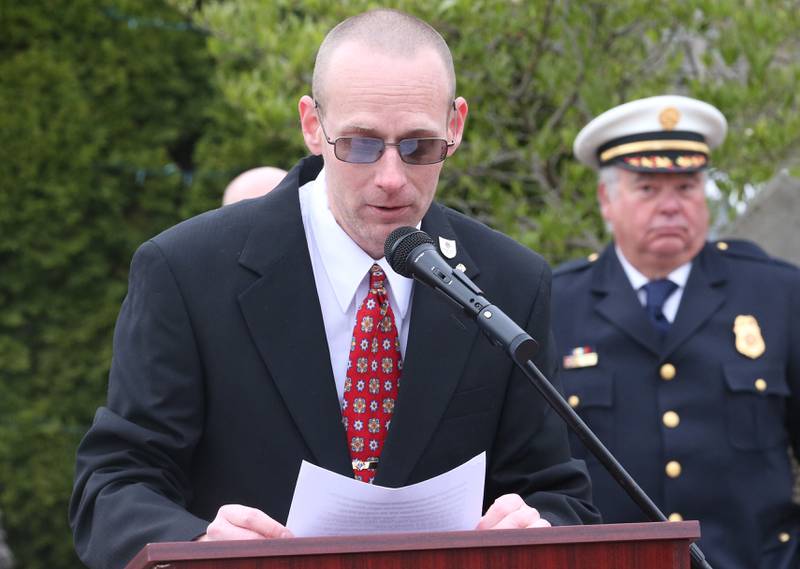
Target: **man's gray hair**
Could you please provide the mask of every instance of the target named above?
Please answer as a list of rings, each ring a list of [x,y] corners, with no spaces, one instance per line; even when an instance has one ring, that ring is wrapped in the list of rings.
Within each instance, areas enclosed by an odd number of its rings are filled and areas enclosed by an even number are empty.
[[[618,189],[620,176],[619,175],[620,166],[604,166],[598,172],[598,184],[602,184],[605,187],[607,196],[610,200],[615,198]],[[708,179],[708,174],[707,170],[701,170],[700,172],[702,185],[705,187]]]
[[[325,89],[329,62],[333,54],[340,45],[351,41],[360,43],[382,53],[397,56],[413,56],[421,49],[433,49],[440,57],[444,65],[451,101],[455,96],[456,80],[451,52],[442,36],[431,26],[418,18],[399,11],[388,9],[376,9],[348,18],[337,25],[326,35],[317,53],[312,82],[312,96],[316,100],[324,103]]]
[[[618,167],[614,166],[605,166],[600,169],[598,173],[598,184],[602,184],[606,189],[606,193],[611,200],[616,194],[619,182],[619,176]]]

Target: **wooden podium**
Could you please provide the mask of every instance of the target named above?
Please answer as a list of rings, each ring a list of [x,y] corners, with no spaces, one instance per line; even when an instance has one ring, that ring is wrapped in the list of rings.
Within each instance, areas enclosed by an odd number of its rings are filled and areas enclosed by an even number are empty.
[[[246,541],[157,543],[146,545],[125,569],[475,569],[690,569],[689,544],[700,536],[698,521],[562,527],[533,529],[401,534]]]

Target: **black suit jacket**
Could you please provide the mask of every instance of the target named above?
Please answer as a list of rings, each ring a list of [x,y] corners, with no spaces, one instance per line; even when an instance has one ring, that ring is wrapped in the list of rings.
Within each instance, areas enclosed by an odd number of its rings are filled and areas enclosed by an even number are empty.
[[[596,365],[572,367],[561,372],[566,394],[578,412],[668,517],[672,514],[701,521],[700,545],[713,567],[729,569],[790,569],[800,566],[800,511],[792,502],[793,477],[787,452],[789,445],[800,451],[800,272],[794,267],[770,258],[751,243],[731,241],[719,246],[709,242],[694,260],[675,320],[661,343],[611,245],[594,261],[576,261],[554,271],[553,327],[560,356],[570,356],[575,348],[588,348],[597,354]],[[587,458],[597,505],[607,523],[642,521],[645,517],[592,456]],[[737,350],[734,323],[738,315],[755,317],[766,351],[752,358]],[[578,457],[587,454],[576,438],[572,447]]]
[[[75,487],[70,512],[77,552],[89,567],[121,567],[147,542],[185,540],[201,535],[221,504],[238,503],[256,507],[284,523],[302,459],[350,477],[352,472],[296,190],[317,175],[322,161],[311,157],[294,168],[281,185],[265,197],[222,208],[184,222],[142,245],[132,261],[129,290],[117,323],[107,406],[100,408],[78,451]],[[597,521],[583,464],[571,459],[565,427],[501,351],[480,335],[474,324],[454,318],[452,308],[433,291],[415,283],[402,386],[375,484],[392,487],[423,481],[487,450],[486,505],[504,493],[517,492],[556,525]],[[451,263],[461,263],[491,299],[542,343],[536,363],[546,372],[554,370],[554,354],[549,336],[550,271],[541,258],[510,239],[435,203],[422,221],[424,231],[458,241],[458,254]]]

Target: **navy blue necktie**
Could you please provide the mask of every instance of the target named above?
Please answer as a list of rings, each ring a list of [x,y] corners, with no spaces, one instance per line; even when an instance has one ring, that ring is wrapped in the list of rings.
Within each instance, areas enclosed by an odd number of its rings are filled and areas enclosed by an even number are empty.
[[[647,283],[643,287],[646,292],[646,303],[645,308],[651,321],[662,339],[666,334],[670,326],[670,322],[665,317],[663,311],[663,306],[667,299],[679,286],[668,279],[658,279]]]

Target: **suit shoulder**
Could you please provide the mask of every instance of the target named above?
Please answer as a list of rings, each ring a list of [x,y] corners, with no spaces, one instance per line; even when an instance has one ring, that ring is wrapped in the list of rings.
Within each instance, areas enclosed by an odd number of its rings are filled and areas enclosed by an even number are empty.
[[[238,239],[244,239],[257,217],[257,213],[259,199],[244,201],[220,208],[204,212],[180,222],[156,235],[151,240],[164,250],[178,250],[188,246],[201,248],[205,246],[213,246],[222,239],[232,237],[231,233],[238,233]]]
[[[747,261],[775,266],[779,266],[796,270],[798,267],[787,261],[771,256],[758,245],[752,241],[737,239],[725,239],[710,243],[721,255],[734,261]]]
[[[598,257],[596,252],[584,258],[571,260],[558,265],[553,271],[553,278],[555,279],[583,272],[591,268]]]

